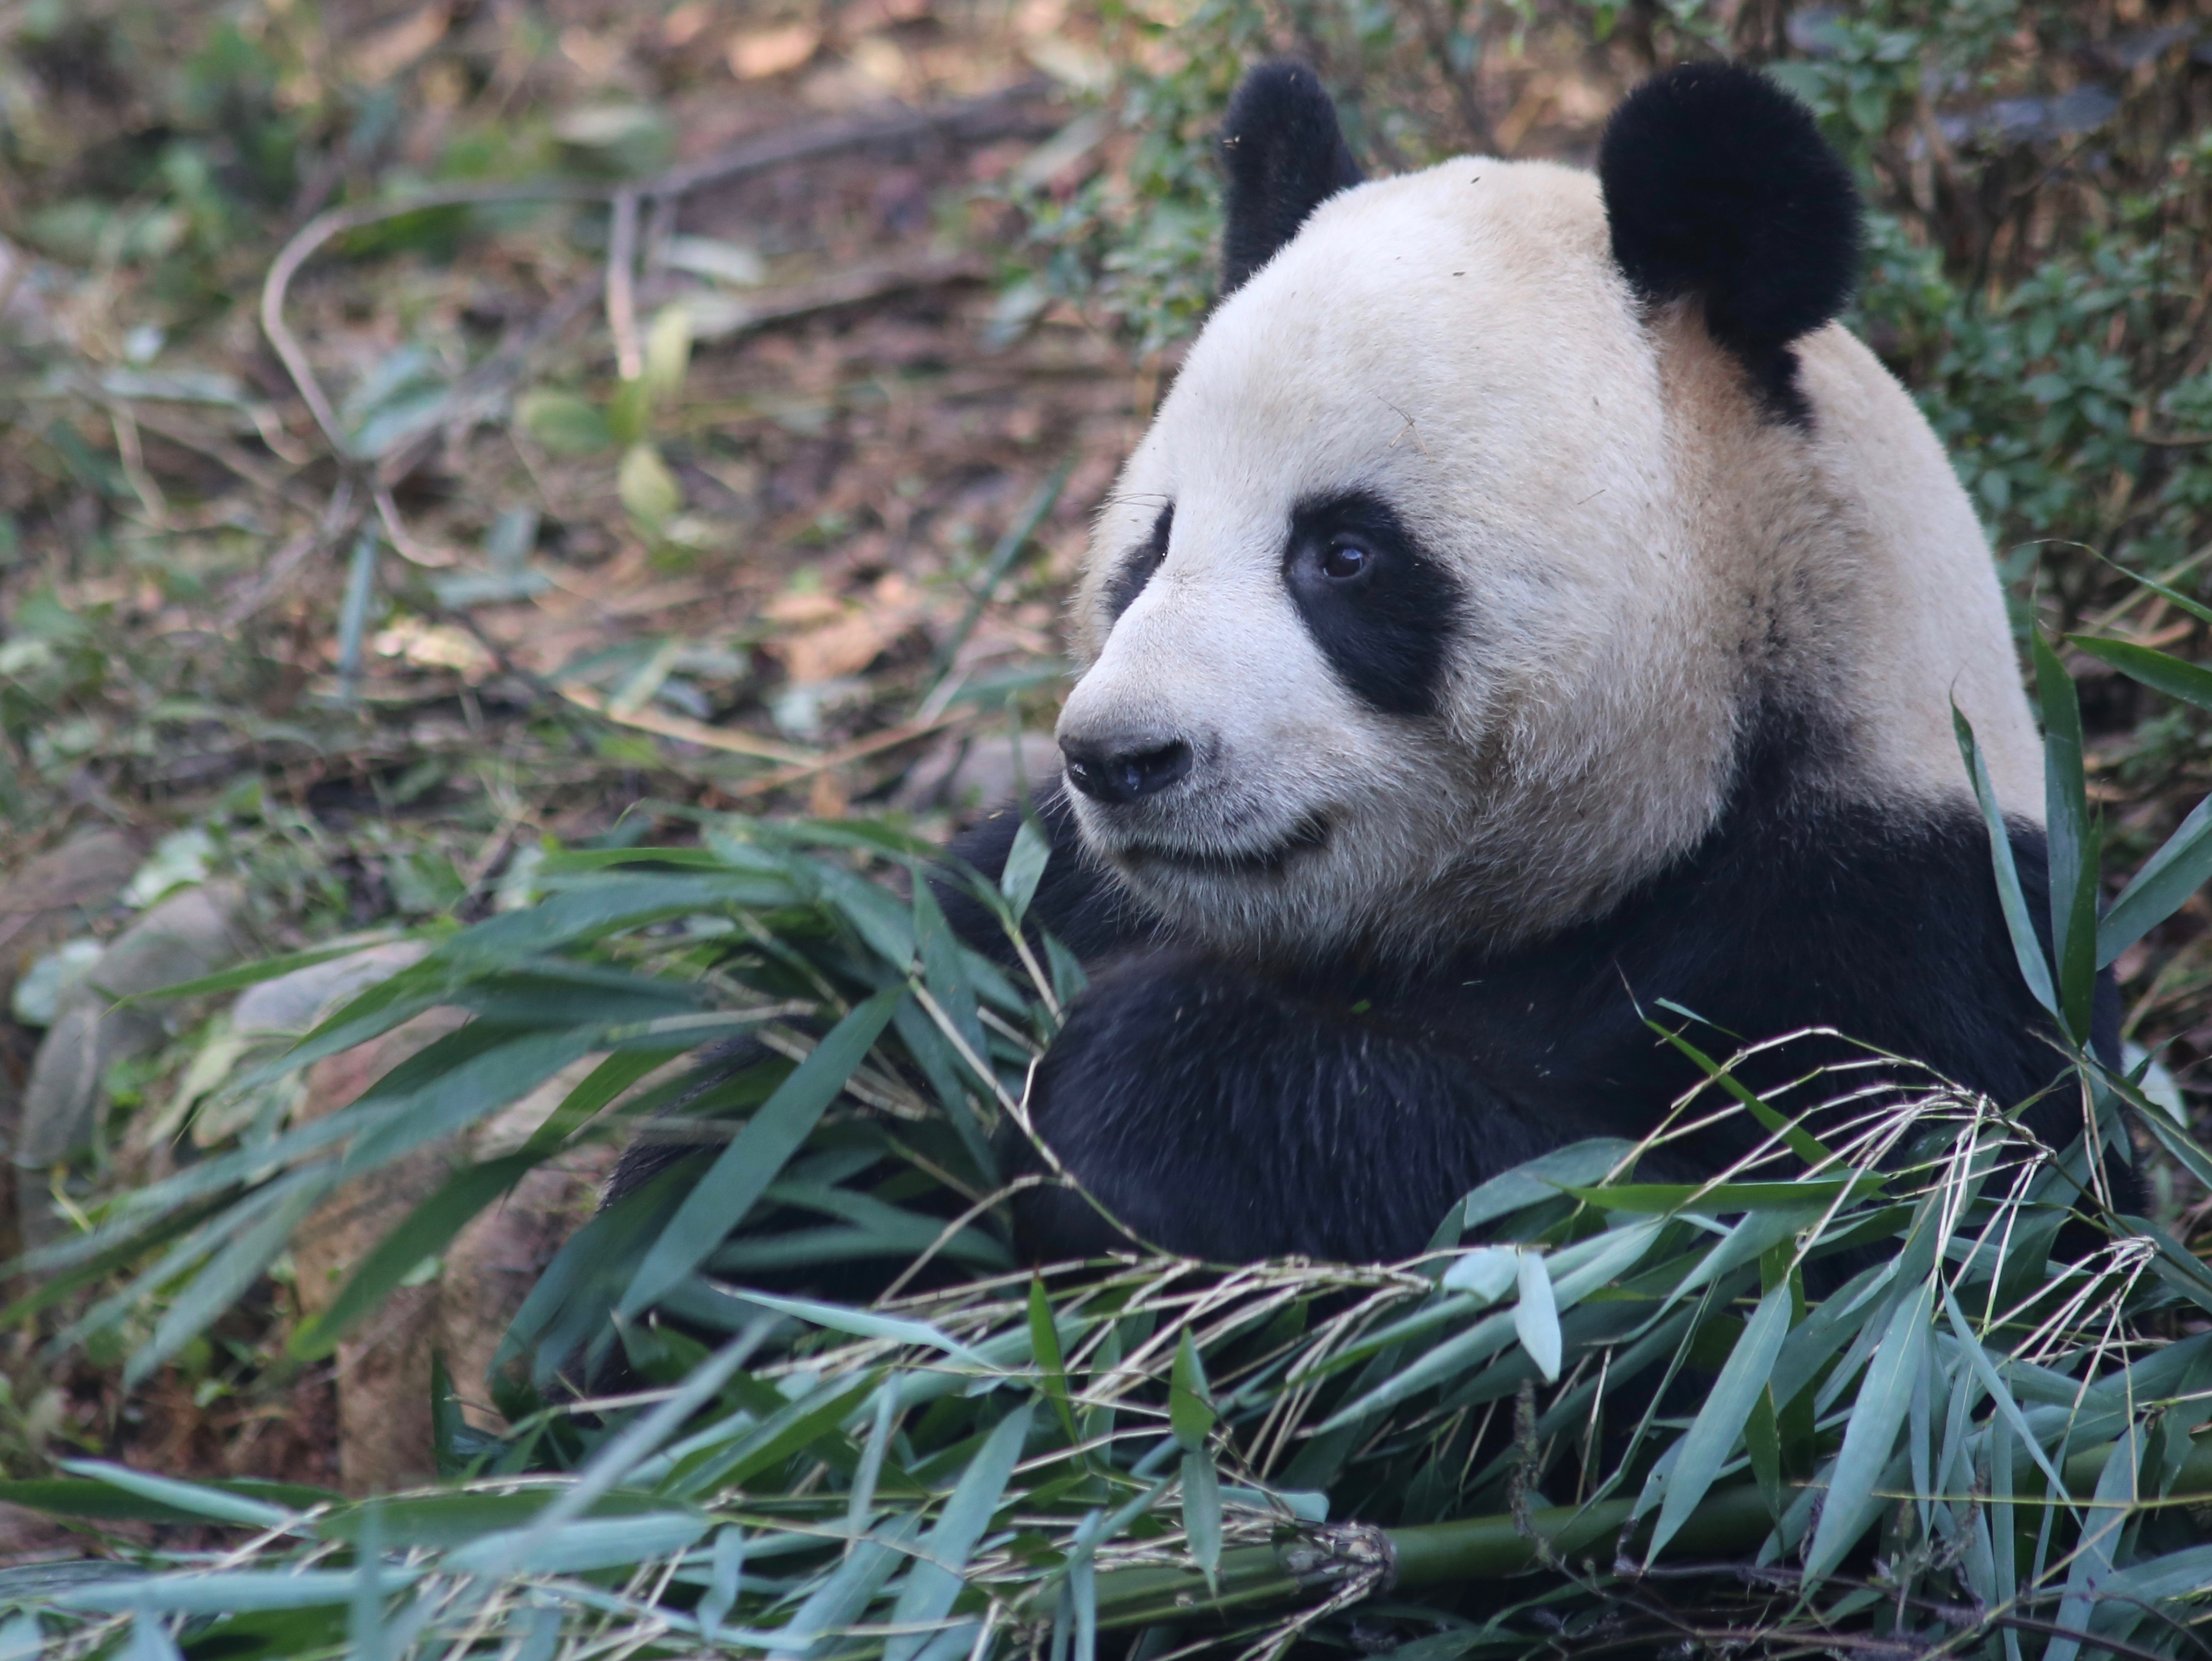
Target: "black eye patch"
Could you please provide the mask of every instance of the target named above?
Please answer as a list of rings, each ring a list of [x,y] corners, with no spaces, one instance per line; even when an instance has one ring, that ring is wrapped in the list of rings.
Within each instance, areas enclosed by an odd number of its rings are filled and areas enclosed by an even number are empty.
[[[1285,584],[1308,630],[1346,689],[1381,713],[1413,717],[1434,714],[1444,672],[1449,640],[1462,625],[1463,596],[1453,575],[1424,552],[1388,504],[1372,494],[1361,492],[1308,502],[1294,508],[1283,568]]]
[[[1174,517],[1174,507],[1171,502],[1160,509],[1146,542],[1130,551],[1107,585],[1104,594],[1109,621],[1117,620],[1144,589],[1164,560]]]

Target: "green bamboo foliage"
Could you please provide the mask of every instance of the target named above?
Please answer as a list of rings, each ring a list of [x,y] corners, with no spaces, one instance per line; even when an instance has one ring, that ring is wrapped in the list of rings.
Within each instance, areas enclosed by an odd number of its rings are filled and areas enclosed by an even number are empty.
[[[369,1256],[294,1354],[320,1356],[526,1171],[589,1140],[686,1131],[700,1148],[580,1232],[516,1319],[494,1388],[514,1428],[492,1439],[441,1413],[445,1482],[369,1505],[278,1484],[193,1484],[87,1461],[0,1497],[87,1521],[196,1522],[229,1542],[214,1556],[131,1548],[109,1563],[0,1571],[0,1638],[68,1655],[746,1655],[945,1661],[1025,1652],[1085,1661],[1116,1631],[1266,1658],[1377,1607],[1420,1659],[1528,1653],[1540,1641],[1637,1652],[1725,1630],[1783,1652],[1839,1633],[2000,1658],[2194,1653],[2211,1583],[2212,1272],[2152,1222],[2111,1212],[2099,1165],[2151,1144],[2207,1182],[2212,1165],[2166,1113],[2085,1047],[2096,967],[2166,917],[2212,871],[2212,812],[2201,806],[2100,918],[2097,854],[2071,688],[2051,647],[2037,647],[2050,749],[2051,911],[2032,916],[1968,726],[1959,724],[2026,977],[2048,1009],[2094,1139],[2045,1147],[2009,1111],[1930,1076],[1902,1102],[1843,1066],[1761,1098],[1717,1060],[1651,1142],[1716,1111],[1744,1115],[1764,1140],[1739,1165],[1698,1185],[1638,1181],[1638,1144],[1580,1143],[1477,1189],[1411,1263],[1360,1269],[1280,1262],[1227,1271],[1165,1258],[1024,1273],[1010,1255],[991,1141],[1081,977],[1049,944],[1012,979],[956,941],[919,873],[928,851],[884,827],[704,820],[696,847],[549,855],[544,904],[462,930],[337,1012],[276,1066],[299,1067],[442,1005],[472,1017],[331,1118],[262,1134],[107,1207],[33,1263],[40,1289],[16,1310],[78,1309],[60,1342],[131,1333],[134,1378],[159,1367],[266,1269],[301,1216],[349,1182],[480,1121],[584,1056],[602,1058],[520,1151],[460,1169]],[[918,1272],[867,1308],[764,1290],[863,1261]],[[988,899],[1014,929],[1044,866],[1033,827]],[[2165,691],[2195,684],[2172,658],[2094,639],[2075,644]],[[617,1353],[641,1387],[612,1405],[576,1399],[574,1387]],[[738,1034],[763,1041],[735,1066],[712,1048]],[[2092,1244],[2055,1255],[2069,1223]]]

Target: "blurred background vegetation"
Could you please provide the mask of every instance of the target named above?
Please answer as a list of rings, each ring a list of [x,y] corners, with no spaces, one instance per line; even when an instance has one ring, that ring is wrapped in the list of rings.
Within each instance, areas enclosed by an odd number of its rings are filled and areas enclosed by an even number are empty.
[[[1406,169],[1462,150],[1586,161],[1618,94],[1656,65],[1717,52],[1762,64],[1811,102],[1872,206],[1867,278],[1850,321],[1922,401],[1984,516],[2021,631],[2094,632],[2202,660],[2212,522],[2212,13],[2190,3],[1539,2],[924,0],[0,0],[0,1102],[17,1177],[0,1188],[0,1253],[65,1239],[126,1195],[331,1113],[376,1075],[368,1062],[280,1069],[270,1059],[358,979],[301,982],[294,1007],[223,989],[110,1012],[92,989],[149,991],[264,955],[345,943],[384,972],[459,926],[531,906],[570,861],[693,839],[702,814],[887,815],[928,839],[1050,765],[1060,602],[1095,507],[1208,304],[1218,204],[1207,137],[1244,65],[1288,51],[1319,66],[1372,169]],[[178,1323],[168,1290],[122,1307],[96,1273],[48,1293],[5,1337],[0,1464],[25,1477],[88,1451],[165,1471],[360,1487],[412,1472],[341,1469],[344,1389],[424,1402],[429,1352],[488,1354],[531,1280],[590,1208],[606,1143],[568,1150],[512,1230],[410,1286],[416,1323],[337,1360],[289,1342],[432,1177],[317,1215],[317,1244],[264,1253],[222,1304]],[[2212,786],[2206,711],[2071,654],[2115,888]],[[2154,1093],[2203,1135],[2212,1113],[2212,922],[2201,894],[2116,964]],[[2212,1235],[2205,1192],[2169,1159],[2151,1160],[2158,1218],[2185,1242]],[[125,1357],[172,1335],[126,1390]]]

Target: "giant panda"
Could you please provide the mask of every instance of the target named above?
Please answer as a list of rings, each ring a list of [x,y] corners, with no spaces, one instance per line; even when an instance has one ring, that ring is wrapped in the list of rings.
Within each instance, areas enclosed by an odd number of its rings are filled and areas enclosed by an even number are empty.
[[[1088,1255],[1131,1239],[1203,1259],[1394,1260],[1419,1252],[1454,1202],[1483,1179],[1577,1138],[1648,1134],[1699,1073],[1646,1023],[1660,1013],[1708,1050],[1831,1027],[2013,1107],[2051,1086],[2063,1064],[2018,968],[1953,724],[1954,704],[1972,721],[2036,915],[2044,912],[2041,756],[1984,534],[1935,435],[1907,393],[1840,324],[1861,247],[1853,185],[1803,106],[1751,69],[1698,63],[1644,82],[1610,120],[1594,173],[1550,163],[1462,156],[1405,176],[1365,180],[1310,70],[1282,63],[1255,70],[1233,98],[1219,143],[1228,182],[1222,295],[1098,517],[1071,622],[1079,672],[1056,726],[1065,776],[1027,805],[1053,847],[1030,917],[1074,951],[1090,978],[1033,1077],[1027,1112],[1037,1141],[1121,1226],[1066,1185],[1034,1185],[1018,1202],[1018,1232],[1034,1258]],[[994,879],[1025,812],[1009,806],[955,842],[957,859]],[[1730,1123],[1672,1146],[1670,1169],[1716,1171],[1757,1133]],[[1008,945],[986,912],[945,885],[954,922],[981,950]],[[2054,1095],[2029,1120],[2057,1143],[2080,1129],[2079,1103]],[[1802,1046],[1747,1075],[1762,1088],[1807,1070]]]

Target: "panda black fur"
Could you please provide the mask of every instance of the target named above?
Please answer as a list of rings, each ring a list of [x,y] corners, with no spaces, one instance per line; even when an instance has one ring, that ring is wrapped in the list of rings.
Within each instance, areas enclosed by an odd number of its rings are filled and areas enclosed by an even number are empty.
[[[1855,193],[1802,106],[1752,70],[1705,64],[1663,74],[1630,95],[1607,131],[1598,178],[1549,164],[1466,158],[1364,185],[1310,71],[1273,64],[1248,77],[1226,123],[1226,293],[1100,517],[1073,629],[1084,671],[1058,725],[1067,778],[1034,803],[1054,852],[1031,916],[1073,949],[1091,977],[1033,1080],[1030,1116],[1055,1157],[1144,1241],[1220,1262],[1288,1253],[1370,1261],[1415,1253],[1457,1196],[1503,1169],[1581,1136],[1645,1134],[1698,1074],[1643,1019],[1668,1007],[1697,1013],[1707,1050],[1824,1026],[1918,1061],[2008,1107],[2051,1085],[2061,1063],[2018,970],[1950,726],[1953,701],[1976,725],[2035,916],[2044,915],[2040,756],[1982,530],[1910,398],[1833,319],[1850,295],[1859,246]],[[1079,1196],[1032,1189],[1017,1221],[1033,1256],[1074,1256],[1116,1243]],[[1007,808],[958,840],[953,852],[994,878],[1020,819]],[[1715,1170],[1747,1145],[1734,1125],[1674,1148],[1678,1170]],[[1764,1088],[1847,1052],[1798,1044],[1749,1075]],[[994,949],[989,922],[948,883],[947,914],[981,950]],[[2079,1110],[2054,1098],[2030,1122],[2063,1143]]]

